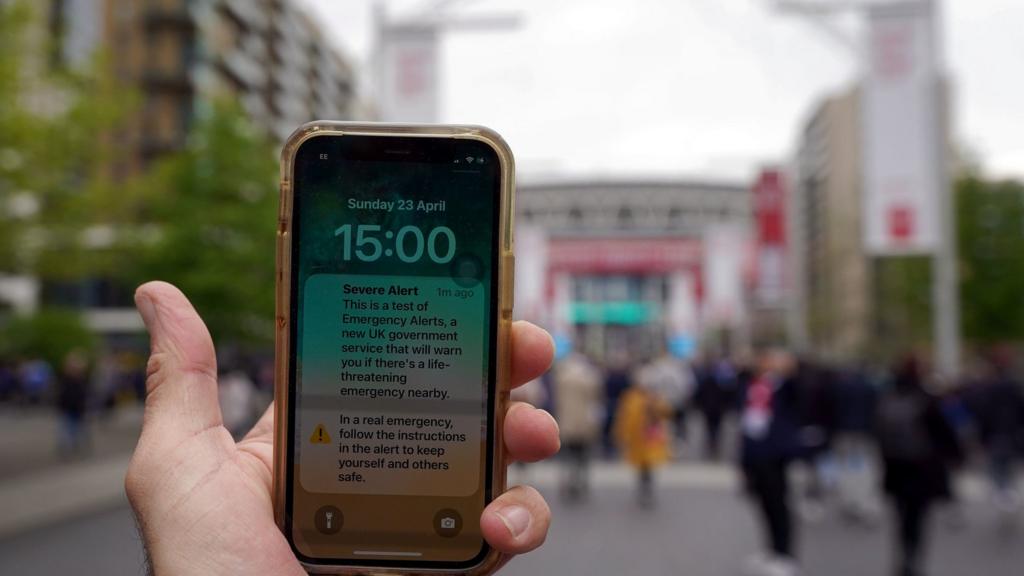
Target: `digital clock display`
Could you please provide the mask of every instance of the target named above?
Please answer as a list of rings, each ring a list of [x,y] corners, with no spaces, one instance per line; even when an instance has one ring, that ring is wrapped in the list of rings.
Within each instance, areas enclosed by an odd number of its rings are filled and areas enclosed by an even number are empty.
[[[487,460],[491,437],[488,412],[494,390],[497,261],[501,160],[489,144],[469,139],[323,135],[305,141],[295,155],[292,227],[292,400],[296,416],[291,424],[292,457],[289,466],[291,539],[298,555],[313,563],[322,558],[344,558],[355,564],[401,566],[401,557],[437,563],[438,568],[470,565],[485,552],[478,521],[491,479]],[[398,556],[374,556],[366,551],[381,551]]]
[[[446,264],[452,260],[456,251],[455,233],[447,226],[437,226],[425,234],[418,226],[410,225],[404,226],[395,233],[389,230],[383,233],[385,240],[389,241],[386,248],[379,238],[381,232],[379,225],[367,224],[356,225],[355,239],[355,256],[365,262],[372,262],[384,256],[389,257],[396,255],[401,262],[410,263],[416,262],[426,254],[436,264]],[[352,260],[353,225],[347,224],[335,229],[335,235],[343,239],[343,260]]]

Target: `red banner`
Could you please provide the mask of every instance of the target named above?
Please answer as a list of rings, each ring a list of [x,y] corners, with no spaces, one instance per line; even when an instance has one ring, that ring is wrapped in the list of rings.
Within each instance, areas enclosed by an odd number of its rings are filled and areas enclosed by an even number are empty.
[[[756,256],[755,260],[756,272],[756,293],[759,301],[764,304],[776,304],[781,300],[785,285],[786,233],[786,193],[784,175],[780,169],[767,169],[762,171],[753,188]]]

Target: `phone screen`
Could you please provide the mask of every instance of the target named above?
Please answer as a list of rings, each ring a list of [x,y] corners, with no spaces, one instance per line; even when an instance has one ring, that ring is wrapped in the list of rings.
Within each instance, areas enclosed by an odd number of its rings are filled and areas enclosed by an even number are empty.
[[[479,530],[479,516],[490,498],[497,315],[497,275],[501,170],[499,155],[484,142],[451,138],[327,135],[307,139],[296,153],[292,220],[290,406],[286,531],[300,560],[323,564],[457,568],[476,565],[488,551]]]

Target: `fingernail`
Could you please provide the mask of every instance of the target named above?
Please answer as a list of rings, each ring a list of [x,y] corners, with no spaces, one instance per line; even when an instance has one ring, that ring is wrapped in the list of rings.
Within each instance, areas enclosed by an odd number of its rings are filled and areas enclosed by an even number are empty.
[[[145,295],[141,294],[136,296],[136,306],[147,328],[152,328],[156,319],[156,310],[155,305],[151,298]]]
[[[498,517],[502,520],[514,538],[517,538],[525,532],[529,526],[531,521],[531,516],[528,510],[521,506],[514,505],[503,508],[497,512]]]
[[[538,409],[538,411],[546,415],[556,427],[558,427],[558,423],[557,421],[552,414],[547,411],[543,409]]]

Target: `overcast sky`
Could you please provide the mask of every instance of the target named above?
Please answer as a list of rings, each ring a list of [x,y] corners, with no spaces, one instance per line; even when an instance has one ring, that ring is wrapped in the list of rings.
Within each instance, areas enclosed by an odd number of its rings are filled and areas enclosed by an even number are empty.
[[[511,144],[523,172],[606,175],[657,173],[726,178],[749,178],[761,164],[789,161],[804,123],[823,96],[848,88],[859,75],[857,57],[809,22],[772,11],[770,0],[466,0],[450,2],[453,15],[519,13],[523,25],[510,32],[453,32],[445,36],[442,53],[443,121],[486,124],[502,133]],[[955,127],[957,140],[975,152],[990,173],[1024,177],[1024,3],[1020,0],[947,0],[944,4],[946,56],[956,83]],[[371,0],[299,0],[307,5],[329,34],[366,73],[372,44]],[[420,0],[387,1],[389,12],[397,18],[417,13],[436,2]],[[850,17],[835,24],[856,37],[857,19]]]

